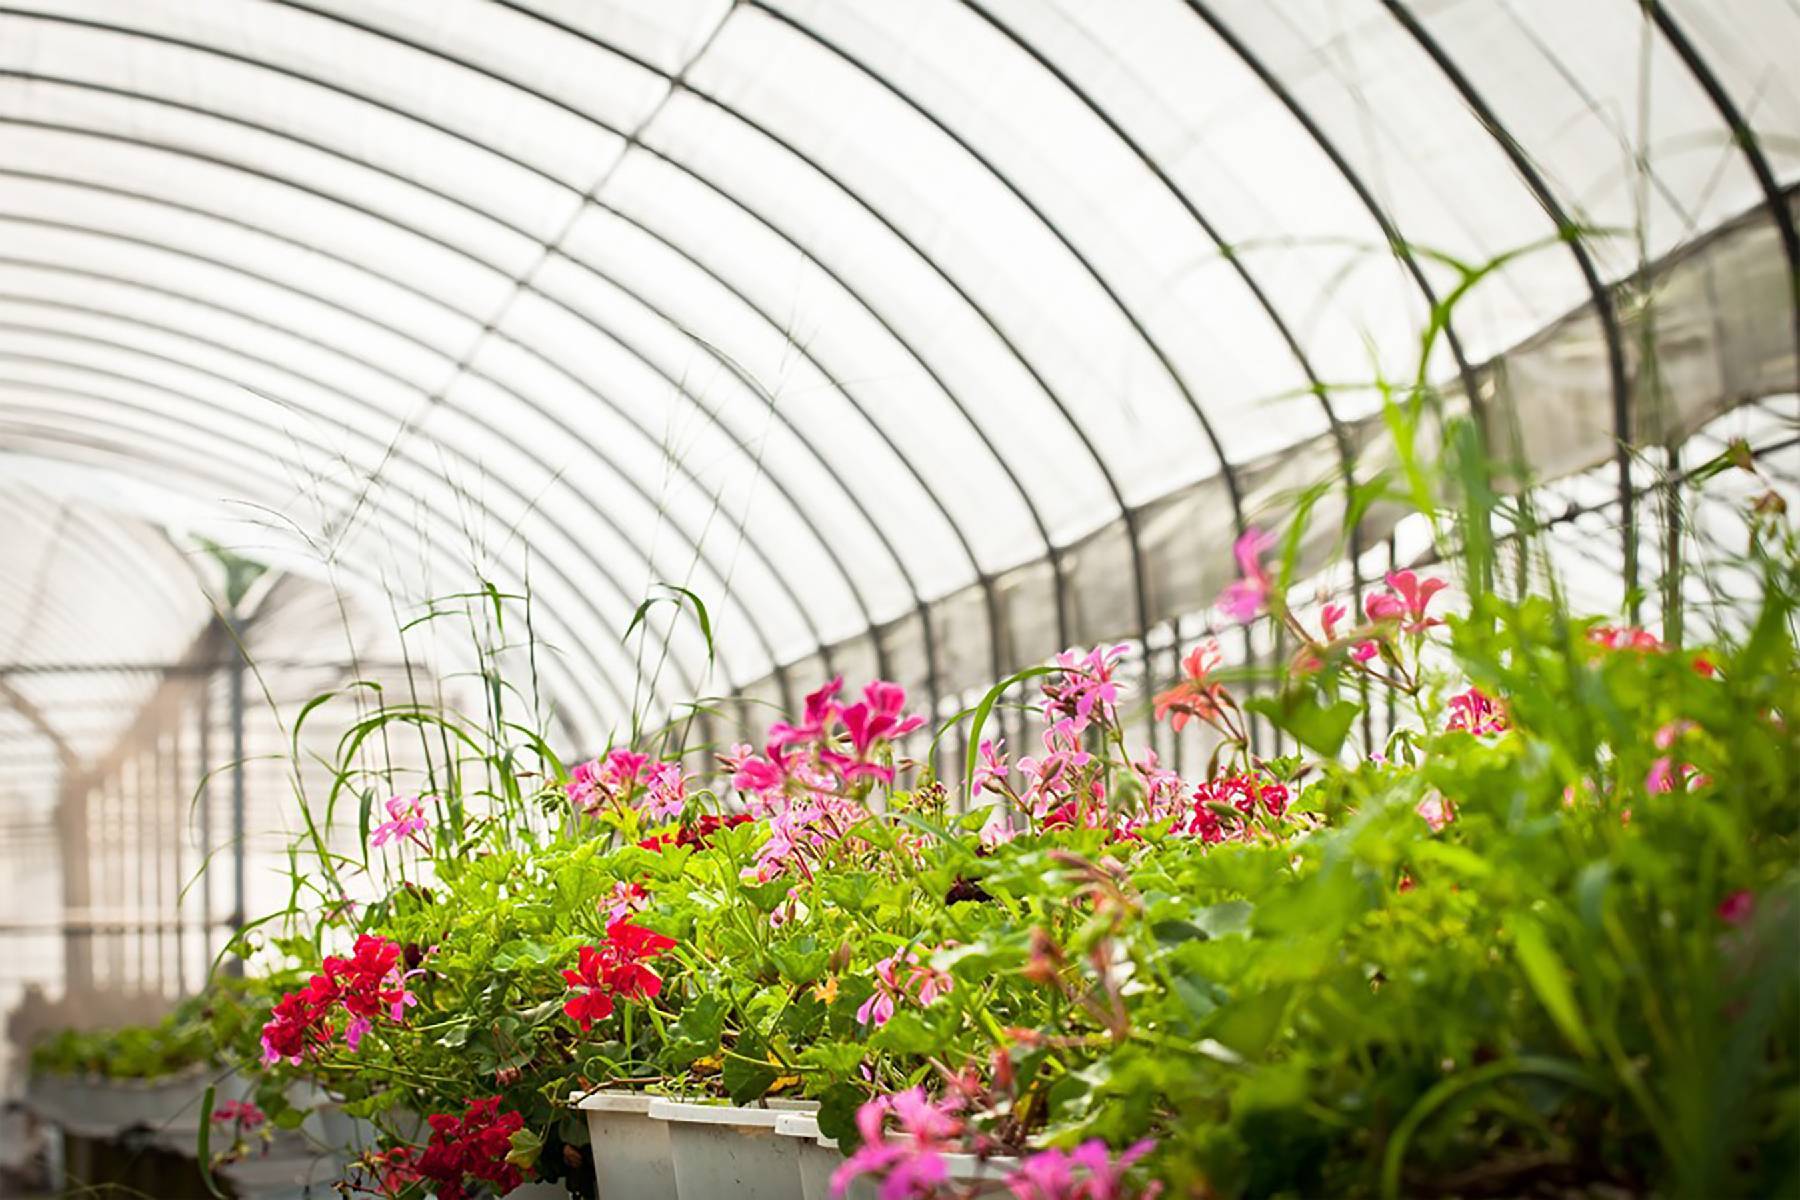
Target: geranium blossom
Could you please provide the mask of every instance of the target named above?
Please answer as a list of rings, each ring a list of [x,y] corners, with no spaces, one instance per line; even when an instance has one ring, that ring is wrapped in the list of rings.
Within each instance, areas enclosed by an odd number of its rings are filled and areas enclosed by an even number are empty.
[[[1365,614],[1370,620],[1380,622],[1397,622],[1405,633],[1418,634],[1443,622],[1439,619],[1428,615],[1427,610],[1432,598],[1448,585],[1441,579],[1429,577],[1422,580],[1409,569],[1386,574],[1389,591],[1371,594],[1365,598]]]
[[[366,933],[358,938],[351,958],[327,956],[321,973],[313,975],[304,989],[286,995],[277,1003],[262,1030],[263,1061],[268,1064],[284,1060],[297,1065],[307,1055],[328,1045],[334,1035],[333,1014],[340,1008],[349,1016],[345,1028],[345,1040],[353,1052],[379,1016],[402,1022],[406,1009],[417,1002],[404,981],[420,972],[405,972],[400,964],[402,949],[398,943]]]
[[[437,1200],[469,1200],[485,1185],[491,1185],[494,1194],[504,1195],[523,1184],[526,1175],[506,1159],[512,1151],[511,1137],[525,1126],[521,1113],[500,1110],[500,1097],[490,1097],[472,1102],[461,1119],[447,1114],[433,1114],[426,1119],[433,1133],[424,1148],[401,1147],[390,1150],[372,1162],[390,1194],[415,1182],[428,1182]]]
[[[941,1155],[956,1149],[965,1124],[956,1114],[962,1103],[958,1096],[932,1102],[921,1087],[893,1095],[874,1099],[860,1106],[855,1117],[862,1145],[834,1171],[831,1181],[832,1197],[842,1198],[856,1179],[866,1175],[878,1177],[878,1200],[929,1200],[948,1182],[948,1170]],[[900,1137],[889,1139],[885,1126],[891,1113],[900,1126]]]
[[[247,1101],[226,1100],[216,1105],[211,1115],[211,1120],[215,1123],[234,1123],[244,1129],[253,1129],[262,1125],[267,1117],[254,1103]]]
[[[1159,1184],[1151,1184],[1147,1189],[1131,1189],[1124,1179],[1131,1166],[1154,1148],[1154,1141],[1140,1141],[1115,1158],[1104,1142],[1092,1138],[1073,1150],[1049,1149],[1026,1156],[1005,1178],[1006,1186],[1016,1200],[1152,1200],[1162,1192]]]
[[[572,805],[585,815],[593,815],[610,806],[629,804],[647,779],[650,763],[647,755],[622,748],[614,748],[602,758],[578,764],[571,772],[566,791]]]
[[[1068,720],[1076,731],[1084,730],[1096,717],[1106,724],[1115,724],[1120,687],[1114,678],[1114,671],[1128,648],[1122,644],[1109,647],[1097,647],[1088,651],[1066,650],[1057,656],[1054,663],[1059,669],[1047,676],[1041,687],[1045,697],[1044,714],[1046,721]]]
[[[915,951],[908,949],[878,961],[874,967],[876,988],[855,1013],[857,1021],[866,1026],[880,1026],[893,1017],[897,1004],[904,1003],[926,1008],[941,995],[953,990],[954,981],[947,973],[923,964]]]
[[[395,796],[386,801],[386,808],[390,819],[371,830],[370,845],[379,848],[389,841],[413,837],[429,827],[429,821],[424,814],[424,800],[417,796]]]
[[[1446,727],[1451,730],[1459,730],[1478,736],[1503,732],[1509,728],[1509,718],[1504,705],[1472,686],[1464,692],[1451,698],[1449,702],[1450,715]]]
[[[1434,792],[1419,801],[1414,810],[1427,824],[1433,832],[1440,832],[1455,818],[1454,810],[1448,801],[1438,793]]]
[[[675,946],[675,940],[623,920],[616,920],[607,926],[607,935],[601,946],[581,946],[576,967],[561,972],[574,994],[564,1001],[564,1012],[586,1033],[595,1022],[608,1018],[615,1009],[615,998],[640,1001],[658,996],[662,987],[662,978],[645,963]]]
[[[1274,582],[1262,564],[1262,557],[1276,542],[1275,536],[1251,527],[1236,540],[1233,551],[1242,578],[1227,586],[1218,601],[1218,607],[1230,618],[1240,623],[1250,622],[1266,607],[1274,593]]]
[[[1154,720],[1161,721],[1169,717],[1171,727],[1178,732],[1193,718],[1210,721],[1218,717],[1224,693],[1223,686],[1209,677],[1222,662],[1222,653],[1216,641],[1208,641],[1194,648],[1182,661],[1182,678],[1176,685],[1157,695],[1154,700]]]

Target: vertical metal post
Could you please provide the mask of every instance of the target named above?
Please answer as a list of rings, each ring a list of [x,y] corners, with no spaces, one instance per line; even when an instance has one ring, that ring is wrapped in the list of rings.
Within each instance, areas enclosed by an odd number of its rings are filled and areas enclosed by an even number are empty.
[[[212,809],[210,792],[212,714],[211,699],[214,676],[210,670],[203,678],[199,694],[198,724],[195,771],[196,785],[196,803],[200,809],[199,852],[202,869],[199,880],[201,961],[210,965],[212,957],[211,941],[214,931],[210,853],[213,847]]]
[[[234,611],[227,619],[231,640],[231,657],[229,667],[229,695],[232,749],[232,819],[233,907],[230,919],[234,935],[242,930],[247,918],[245,836],[245,760],[244,664],[241,642],[243,628]],[[228,968],[231,974],[241,976],[243,972],[243,959],[234,957]]]
[[[92,925],[92,863],[94,848],[90,835],[88,781],[67,761],[60,768],[57,820],[60,834],[62,890],[64,912],[63,953],[65,994],[76,996],[92,993],[94,986],[94,948]]]
[[[185,839],[187,814],[183,793],[182,750],[182,732],[177,707],[177,718],[172,723],[168,738],[170,754],[169,801],[173,811],[170,833],[171,866],[170,877],[172,881],[170,911],[173,922],[174,972],[177,996],[187,995],[186,969],[187,922],[184,915],[183,882],[183,843]]]

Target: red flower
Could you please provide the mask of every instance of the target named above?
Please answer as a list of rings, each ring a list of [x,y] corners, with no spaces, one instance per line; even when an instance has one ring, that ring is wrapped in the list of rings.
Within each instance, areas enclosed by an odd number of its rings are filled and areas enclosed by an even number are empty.
[[[433,1134],[424,1148],[398,1147],[374,1157],[370,1164],[380,1175],[383,1188],[391,1194],[414,1182],[429,1181],[438,1200],[470,1200],[471,1186],[490,1185],[495,1193],[504,1195],[524,1183],[524,1172],[507,1161],[513,1134],[523,1128],[523,1117],[517,1112],[500,1112],[498,1096],[472,1102],[461,1119],[447,1114],[434,1114],[427,1118]]]
[[[652,999],[661,993],[662,977],[644,963],[674,947],[675,940],[620,919],[608,925],[606,941],[599,947],[585,946],[580,949],[577,968],[562,971],[565,980],[576,993],[565,1001],[564,1010],[585,1033],[597,1021],[609,1017],[615,1009],[615,996],[631,1000]]]

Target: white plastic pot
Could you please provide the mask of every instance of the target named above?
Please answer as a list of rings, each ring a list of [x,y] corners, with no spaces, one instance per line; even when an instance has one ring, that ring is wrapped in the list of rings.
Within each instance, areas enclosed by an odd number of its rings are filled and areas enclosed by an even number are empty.
[[[679,1200],[796,1200],[802,1193],[795,1139],[775,1134],[776,1121],[791,1110],[677,1102],[657,1099],[650,1104],[648,1116],[667,1125]]]
[[[668,1122],[650,1119],[649,1112],[654,1098],[642,1093],[623,1091],[604,1091],[593,1093],[574,1093],[569,1099],[585,1116],[589,1133],[599,1200],[677,1200],[677,1187]]]

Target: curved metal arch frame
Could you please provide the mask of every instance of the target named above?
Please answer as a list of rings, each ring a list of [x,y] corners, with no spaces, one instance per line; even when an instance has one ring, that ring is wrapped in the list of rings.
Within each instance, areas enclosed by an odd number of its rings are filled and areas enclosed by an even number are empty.
[[[68,397],[139,414],[149,419],[186,430],[190,435],[215,438],[258,455],[266,453],[231,434],[177,416],[161,413],[119,396],[0,375],[0,391],[18,389]],[[0,362],[33,362],[59,369],[70,369],[171,395],[201,408],[224,411],[216,404],[158,385],[71,360],[0,352]],[[223,487],[235,486],[238,480],[200,465],[205,458],[165,459],[171,469],[192,478],[209,478]],[[580,697],[597,724],[604,728],[606,708],[581,681],[583,676],[570,665],[558,663],[570,679],[573,693]],[[83,419],[85,424],[102,424],[126,434],[134,445],[149,437],[179,449],[189,445],[163,433],[152,433],[92,416]],[[6,432],[6,413],[31,412],[54,417],[55,411],[0,399],[0,433]],[[597,675],[617,705],[627,709],[630,704],[605,672]],[[427,530],[417,530],[433,552],[451,556],[437,535]],[[45,435],[71,441],[66,427],[42,426]],[[353,495],[349,486],[339,481],[321,480],[320,484]],[[405,521],[382,505],[383,516],[405,526]],[[375,577],[354,568],[352,574],[374,585]],[[301,438],[295,438],[327,454],[329,450]]]
[[[800,149],[732,107],[685,82],[681,75],[672,75],[657,69],[671,88],[679,89],[729,115],[806,165],[889,230],[898,239],[969,306],[1040,388],[1084,447],[1119,508],[1130,541],[1140,636],[1148,631],[1147,600],[1142,549],[1135,510],[1124,501],[1122,491],[1085,431],[1047,381],[992,317],[947,271],[865,198]],[[627,136],[608,123],[572,105],[500,73],[403,36],[336,14],[315,9],[297,0],[271,1],[451,64],[514,89],[617,136]],[[632,137],[631,144],[709,188],[774,232],[780,232],[771,221],[702,176],[694,168]],[[940,693],[933,650],[934,634],[927,607],[914,589],[926,644],[928,682],[934,698]],[[583,38],[611,50],[590,34]],[[402,114],[418,121],[416,114]],[[991,636],[998,641],[998,629]]]
[[[170,475],[212,483],[223,492],[229,492],[240,482],[197,460],[144,452],[143,441],[146,437],[162,445],[186,450],[187,445],[164,434],[147,434],[131,428],[129,441],[118,445],[82,438],[63,425],[27,426],[14,423],[13,434],[62,446],[74,446],[119,459],[121,471],[149,482],[162,483],[130,469],[147,462],[161,466]],[[22,383],[17,385],[55,394],[60,391],[103,405],[113,405],[116,398],[35,383]],[[604,710],[577,682],[569,692],[587,706],[589,717],[598,725],[605,726]],[[348,563],[345,573],[377,591],[383,587],[381,579]],[[577,681],[582,677],[556,656],[556,668]],[[569,714],[558,710],[553,718],[568,728]],[[9,431],[7,421],[0,419],[0,441]],[[109,428],[126,429],[110,422],[98,422]],[[54,417],[54,411],[32,408],[32,412],[44,411]],[[213,431],[186,426],[210,435]],[[0,456],[9,451],[1,444]],[[39,457],[48,457],[41,452],[33,451]]]
[[[350,319],[362,321],[397,338],[411,343],[432,354],[442,357],[447,356],[397,328],[346,307],[334,301],[276,279],[253,272],[242,266],[181,249],[150,239],[68,222],[54,222],[11,214],[0,214],[0,220],[55,228],[85,236],[112,240],[140,246],[197,262],[250,279],[283,293],[302,297],[311,302],[339,313]],[[159,287],[141,280],[84,269],[68,268],[58,264],[29,260],[17,260],[34,269],[85,275],[111,283],[164,295],[181,302],[219,311],[221,306],[189,294]],[[583,446],[610,469],[627,488],[636,492],[654,508],[657,502],[608,454],[584,439],[578,437],[545,413],[545,418],[563,430],[571,440]],[[310,338],[302,338],[356,364],[398,381],[409,390],[424,391],[418,385],[368,360]],[[469,370],[464,373],[524,402],[522,397],[507,384],[482,372]],[[485,428],[492,428],[476,414],[460,409],[459,414],[472,423]],[[546,365],[551,366],[589,394],[593,394],[591,388],[546,360]],[[623,542],[637,552],[643,562],[641,548],[608,521],[608,526],[618,532]],[[230,315],[267,328],[269,323],[234,312]],[[690,536],[672,522],[671,526],[684,541],[697,550]],[[335,258],[330,252],[302,243],[296,243],[314,253]],[[590,556],[585,556],[600,574],[606,575],[604,567]],[[768,643],[757,625],[756,632],[760,644],[767,647]],[[716,575],[720,575],[718,567],[709,561],[709,569]],[[253,360],[257,357],[235,349],[232,351]],[[593,510],[591,498],[583,497],[583,504]],[[79,181],[68,181],[72,187],[86,186]],[[268,232],[253,226],[243,226],[261,232]],[[284,241],[292,240],[273,234],[268,234]],[[0,116],[0,124],[6,123],[8,119]],[[0,168],[0,174],[4,174],[6,169]],[[156,198],[146,198],[154,203]],[[119,189],[107,189],[115,192]]]
[[[268,452],[210,426],[202,426],[186,419],[161,414],[134,401],[87,390],[17,378],[0,378],[0,386],[66,395],[139,413],[150,420],[164,420],[188,430],[190,434],[216,437],[261,457]],[[0,361],[70,370],[174,396],[203,409],[230,414],[229,410],[216,403],[174,389],[74,360],[0,350]],[[122,343],[110,343],[48,328],[38,332],[70,340],[91,342],[149,358],[162,357]],[[597,675],[615,702],[628,710],[629,702],[605,671]],[[429,547],[448,561],[455,556],[442,539],[421,529]],[[577,685],[577,692],[597,719],[606,711],[587,688]],[[383,505],[383,516],[402,528],[411,528],[400,514]],[[322,454],[331,455],[329,448],[291,434],[291,438]],[[321,479],[316,482],[352,495],[354,491],[340,481]],[[594,620],[604,625],[604,619],[583,596],[582,602]],[[204,370],[163,358],[163,361],[206,375]],[[568,587],[569,581],[553,565],[547,568]],[[571,666],[565,668],[572,677],[580,678]],[[365,435],[361,440],[374,445],[375,439]],[[438,524],[446,524],[445,518],[433,515]]]
[[[390,217],[334,195],[292,180],[189,149],[127,135],[52,122],[0,116],[0,124],[11,124],[118,142],[204,162],[265,180],[278,186],[288,187],[404,231],[446,251],[491,271],[504,278],[511,278],[507,273],[469,252]],[[329,251],[272,230],[164,198],[129,193],[147,201],[183,209],[290,244],[348,266],[478,325],[483,325],[479,318],[396,278],[380,274]],[[571,304],[533,287],[531,293],[602,336],[683,394],[703,415],[706,410],[697,397],[687,391],[681,381],[611,330],[602,327]],[[637,420],[601,392],[545,353],[497,329],[484,327],[487,333],[520,349],[620,416],[650,443],[656,440]],[[794,605],[823,651],[823,642],[807,611],[783,576],[775,571],[769,559],[741,521],[727,514],[727,518],[756,556],[778,580],[778,585]],[[854,582],[828,542],[807,517],[804,508],[770,475],[796,517],[812,534],[853,595],[860,597]],[[563,430],[570,440],[597,453],[593,444],[527,401],[515,390],[499,384],[493,377],[464,364],[459,371],[501,387]],[[321,303],[421,345],[416,339],[339,304],[320,299]],[[565,255],[562,256],[640,304],[641,300],[632,292],[607,276]],[[64,181],[67,185],[122,194],[125,190],[103,185],[91,185],[83,181],[70,179]],[[755,460],[749,448],[722,426],[720,431],[748,458]],[[685,467],[677,461],[672,465],[686,478],[700,486]],[[231,117],[206,111],[205,115],[236,124],[246,124]],[[461,207],[469,207],[421,185],[414,185]],[[455,361],[451,355],[432,347],[425,348],[434,355]],[[739,371],[729,363],[723,366],[748,387]],[[279,137],[279,132],[251,126]],[[489,219],[505,225],[489,214],[481,213]],[[866,619],[867,608],[865,603],[861,605]],[[470,208],[474,213],[482,210]]]
[[[108,195],[191,214],[277,241],[365,274],[466,320],[470,316],[432,295],[396,279],[370,272],[366,267],[329,250],[261,226],[183,202],[80,179],[0,166],[0,177],[9,176]],[[187,254],[217,268],[244,275],[277,290],[294,294],[418,347],[433,356],[449,359],[449,355],[390,325],[319,295],[216,259]],[[217,310],[221,307],[188,294],[166,290],[142,281],[36,261],[18,260],[34,269],[93,275],[115,283],[165,295],[182,302]],[[624,485],[654,506],[656,502],[606,451],[557,420],[535,409],[576,444],[601,460]],[[529,345],[501,333],[497,335],[581,391],[607,403],[588,383]],[[807,611],[786,581],[762,553],[759,546],[746,536],[746,546],[776,581],[817,643],[820,639]],[[418,384],[364,358],[306,336],[283,331],[396,381],[407,389],[424,392]],[[112,237],[170,253],[184,253],[168,245],[110,231],[55,222],[55,227],[95,236]],[[754,637],[776,665],[776,681],[785,698],[789,691],[785,670],[753,615],[744,610]],[[524,402],[517,390],[484,372],[465,367],[464,373]],[[671,526],[690,548],[699,551],[691,535],[672,522]],[[231,315],[268,328],[268,324],[232,311]],[[477,414],[463,410],[465,418],[485,426]],[[734,529],[748,535],[743,526],[727,513]],[[88,136],[112,136],[92,131],[75,130]],[[715,576],[723,577],[717,565],[707,562]],[[636,543],[618,533],[636,550]],[[643,437],[649,433],[633,423]],[[10,120],[0,115],[0,125]]]
[[[312,243],[302,241],[276,231],[192,205],[108,185],[97,184],[70,177],[47,175],[40,172],[26,172],[0,167],[0,175],[8,174],[54,184],[103,193],[181,211],[235,227],[284,243],[371,276],[386,284],[464,319],[475,320],[471,315],[450,305],[438,297],[391,277],[372,272],[365,266]],[[191,157],[202,157],[181,149],[107,132],[43,122],[23,122],[19,119],[0,116],[0,124],[27,124],[83,136],[122,141],[163,152]],[[355,320],[370,324],[390,334],[420,347],[432,355],[448,359],[450,355],[365,314],[310,292],[298,292],[309,299]],[[521,350],[586,393],[615,410],[617,406],[610,403],[589,384],[540,351],[503,333],[494,331],[498,337]],[[793,593],[790,587],[762,553],[758,545],[751,550],[778,581],[803,621],[818,641],[816,627],[811,626],[810,614]],[[337,197],[301,187],[308,193],[410,232],[417,231]],[[615,463],[590,441],[548,415],[543,415],[559,427],[571,441],[587,449],[617,469]],[[273,287],[296,292],[292,286],[213,259],[204,259],[210,264],[251,276]],[[517,391],[488,374],[465,367],[463,372],[523,400]],[[286,180],[263,175],[221,160],[206,159],[225,168],[242,170],[281,186],[297,186]],[[570,316],[591,326],[592,322],[553,297],[545,296],[546,301],[567,312]],[[630,424],[643,436],[649,438],[650,434],[627,415],[620,416]],[[639,486],[632,486],[651,503],[655,502]],[[727,514],[740,533],[746,533],[741,524]],[[156,248],[167,250],[172,248],[155,242]],[[101,235],[103,231],[89,229],[90,234]],[[766,646],[767,640],[759,635],[759,642]],[[417,389],[417,385],[408,381],[406,386]],[[394,376],[392,372],[382,370],[384,374]],[[621,473],[629,484],[631,479]],[[484,266],[478,259],[470,259]],[[667,380],[666,373],[658,372]]]
[[[1632,480],[1627,436],[1631,427],[1630,383],[1624,359],[1623,340],[1611,289],[1605,285],[1581,234],[1545,178],[1460,67],[1400,0],[1381,0],[1390,13],[1435,64],[1505,154],[1535,200],[1564,237],[1588,290],[1606,345],[1614,424],[1619,443],[1615,450],[1615,468],[1627,519],[1622,524],[1627,538],[1635,538],[1632,505],[1625,492],[1637,493]],[[1627,587],[1635,592],[1635,555],[1633,551]]]
[[[1774,220],[1792,278],[1791,296],[1796,354],[1796,370],[1800,378],[1800,235],[1784,191],[1775,177],[1754,130],[1749,126],[1730,94],[1661,0],[1630,0],[1641,7],[1695,79],[1730,130],[1757,181]]]
[[[15,302],[49,310],[71,312],[148,330],[187,343],[202,346],[288,377],[317,390],[337,397],[353,407],[384,418],[390,416],[350,393],[286,365],[186,330],[110,309],[0,291],[0,301]],[[228,378],[198,366],[125,343],[114,342],[48,326],[35,327],[0,318],[0,331],[25,332],[104,346],[151,359],[225,383]],[[586,558],[621,604],[630,609],[632,598],[595,559]],[[626,545],[636,547],[584,493],[580,496],[581,504]],[[526,451],[503,430],[471,415],[470,421],[522,454]],[[533,499],[503,479],[496,481],[501,490],[529,509]],[[395,454],[420,470],[430,474],[432,467],[406,451],[396,450]],[[306,405],[280,398],[287,407],[317,417],[321,415]],[[678,661],[674,664],[685,686],[692,692],[695,683]],[[607,620],[586,601],[583,593],[584,605],[594,620],[605,628]],[[458,449],[445,447],[458,461],[473,466],[477,465]],[[373,436],[345,428],[366,444],[380,445]],[[216,311],[220,307],[184,296],[174,297]],[[130,287],[135,281],[107,275],[105,280]],[[560,581],[569,582],[553,564],[549,569]],[[738,686],[725,670],[727,685],[734,690]],[[263,322],[244,316],[247,321],[270,328]],[[346,355],[347,360],[363,365],[363,360]],[[20,260],[0,258],[0,263]],[[33,264],[36,269],[44,269],[42,264]],[[0,360],[8,356],[0,351]],[[622,697],[615,690],[615,700]]]
[[[242,65],[295,79],[300,82],[341,95],[354,102],[384,111],[438,133],[507,162],[585,200],[585,193],[574,185],[524,161],[432,121],[419,114],[407,111],[363,95],[343,85],[246,56],[218,47],[187,41],[151,30],[137,29],[89,19],[0,7],[0,16],[11,16],[72,26],[118,36],[154,42],[225,59]],[[873,636],[877,627],[866,600],[862,595],[855,579],[843,565],[831,543],[813,525],[802,506],[795,502],[777,476],[765,472],[765,476],[783,495],[791,507],[796,518],[810,533],[856,600],[864,622],[864,627]],[[663,377],[670,385],[684,394],[688,394],[682,383],[622,341],[614,332],[599,325],[569,305],[538,289],[530,288],[533,294],[560,308],[644,363],[647,367]],[[213,158],[190,151],[185,151],[139,139],[118,138],[127,141],[137,140],[141,144],[175,153],[180,153],[230,169],[239,170],[307,191],[311,190],[290,180],[270,176],[229,160]],[[488,219],[504,226],[497,218],[473,206],[418,183],[408,180],[414,186],[470,211],[479,213]],[[680,164],[671,163],[741,208],[745,206]],[[629,140],[629,135],[583,114],[575,114],[614,135]],[[445,249],[464,257],[473,258],[468,252],[426,235],[420,234],[426,240],[440,245]],[[722,435],[734,441],[752,462],[756,459],[729,430],[719,425]],[[580,268],[602,278],[596,270],[588,264],[564,254],[563,258]],[[516,287],[527,288],[527,284],[510,273],[488,266],[504,278],[510,279]],[[208,110],[197,110],[215,118],[242,124],[247,122]],[[873,637],[878,659],[882,660],[885,674],[885,652],[878,637]],[[629,289],[613,283],[623,294],[641,303],[643,299]],[[358,210],[386,223],[400,225],[392,219],[359,208]],[[499,330],[489,327],[486,321],[476,321],[484,332],[504,337]],[[829,660],[829,650],[822,639],[816,639],[818,652]],[[319,192],[312,192],[322,198],[354,208],[358,207]],[[716,352],[702,343],[696,342],[697,348],[717,359]],[[256,126],[263,131],[298,142],[293,136]],[[608,403],[604,397],[584,385],[583,388],[603,403]],[[734,365],[721,361],[721,365],[742,379]],[[914,590],[915,607],[922,611],[924,602]],[[554,247],[545,246],[540,239],[530,238],[542,248],[554,251]],[[896,560],[896,568],[905,578],[905,567]],[[706,408],[690,396],[698,409],[704,414]],[[359,160],[351,160],[366,168],[373,165]],[[14,123],[27,124],[33,123],[14,119]],[[51,123],[37,122],[36,124],[55,126]],[[324,149],[310,143],[303,143],[318,149]],[[927,621],[926,630],[929,638],[930,625]],[[508,83],[510,87],[522,87],[522,85]],[[69,132],[79,132],[73,127],[69,127]],[[428,49],[420,51],[432,55]],[[341,153],[326,151],[344,157]],[[93,136],[110,136],[97,133]]]

